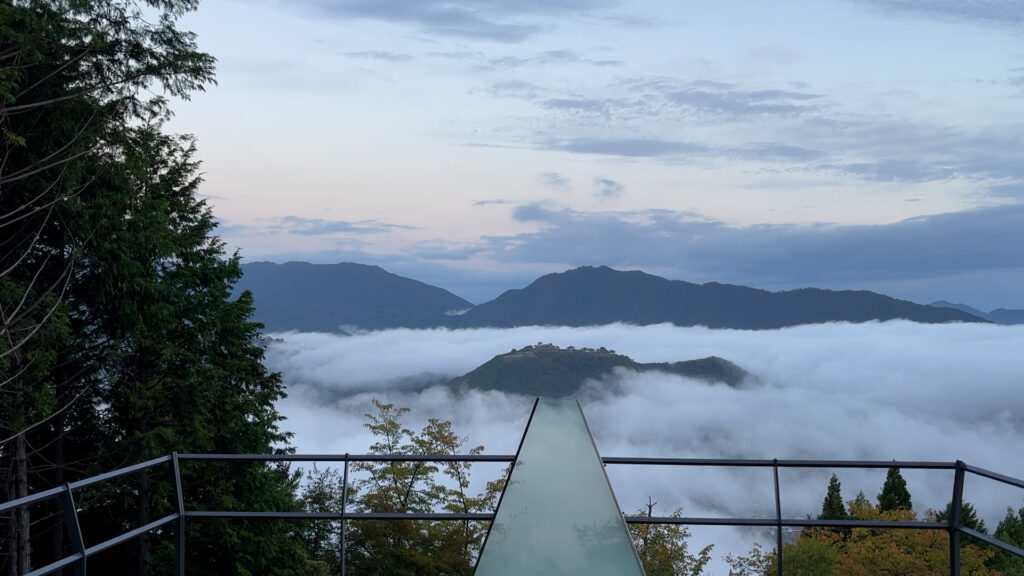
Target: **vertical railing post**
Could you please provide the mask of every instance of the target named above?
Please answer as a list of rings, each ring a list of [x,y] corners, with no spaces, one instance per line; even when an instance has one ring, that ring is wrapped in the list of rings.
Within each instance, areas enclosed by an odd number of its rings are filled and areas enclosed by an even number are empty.
[[[176,451],[172,453],[172,460],[178,515],[178,525],[175,545],[177,560],[177,576],[185,576],[185,552],[186,530],[186,519],[183,498],[183,493],[178,454]]]
[[[349,455],[347,452],[344,459],[343,478],[342,502],[340,526],[339,547],[340,564],[341,576],[345,576],[346,558],[346,519],[345,517],[347,509],[347,494],[349,471]]]
[[[951,511],[948,517],[950,549],[949,547],[950,570],[950,576],[960,576],[961,570],[961,532],[963,501],[963,491],[965,475],[964,462],[957,460],[954,471],[954,483],[951,507]]]
[[[776,521],[776,535],[777,557],[777,576],[783,576],[783,551],[782,518],[779,480],[778,469],[778,459],[773,459],[773,472]]]
[[[81,559],[74,564],[73,573],[76,576],[85,576],[87,568],[84,541],[70,484],[65,484],[65,489],[60,498],[65,524],[67,526],[71,549],[75,553],[81,555]]]

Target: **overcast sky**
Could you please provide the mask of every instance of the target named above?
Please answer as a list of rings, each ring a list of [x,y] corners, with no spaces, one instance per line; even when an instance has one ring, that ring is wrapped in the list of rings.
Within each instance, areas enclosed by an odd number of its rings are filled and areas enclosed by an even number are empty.
[[[199,34],[200,47],[218,57],[218,86],[178,106],[172,129],[197,134],[207,182],[203,189],[222,224],[220,232],[247,259],[367,262],[447,288],[478,303],[545,273],[587,263],[641,269],[675,279],[732,282],[773,289],[807,286],[872,289],[923,302],[944,298],[984,308],[1024,306],[1024,88],[1024,0],[838,0],[692,3],[615,0],[208,0],[182,23]]]

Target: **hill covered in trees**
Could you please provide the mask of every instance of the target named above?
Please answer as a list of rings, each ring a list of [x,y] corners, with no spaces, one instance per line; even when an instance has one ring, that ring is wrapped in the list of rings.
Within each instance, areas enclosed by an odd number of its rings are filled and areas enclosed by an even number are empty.
[[[267,331],[346,331],[357,327],[367,329],[434,326],[443,323],[446,313],[460,312],[473,307],[471,303],[443,289],[388,272],[378,267],[352,263],[327,264],[254,262],[242,265],[244,274],[236,289],[253,291],[260,303],[256,310],[255,320],[264,324]]]
[[[715,357],[668,363],[639,363],[612,350],[568,347],[562,348],[549,344],[540,343],[497,356],[468,373],[452,380],[450,386],[502,391],[533,396],[561,397],[576,394],[587,380],[597,380],[608,376],[619,368],[642,372],[654,371],[678,375],[711,383],[722,383],[732,386],[739,386],[749,375],[744,369],[727,360]]]
[[[263,262],[242,265],[245,275],[238,287],[254,292],[257,319],[265,324],[268,331],[344,331],[363,329],[446,327],[455,328],[508,327],[536,325],[590,326],[620,322],[640,325],[671,323],[681,326],[703,325],[714,328],[765,329],[825,322],[860,322],[902,319],[926,323],[990,321],[963,310],[917,304],[868,291],[836,291],[812,288],[775,292],[736,285],[715,283],[697,284],[667,279],[637,271],[620,271],[605,267],[583,267],[543,276],[522,289],[508,290],[493,300],[476,306],[443,289],[386,272],[381,268],[349,263],[322,265],[294,262],[282,265]]]
[[[867,291],[835,291],[812,288],[775,292],[742,286],[716,283],[698,284],[670,280],[638,271],[619,271],[603,266],[577,268],[566,272],[545,275],[524,288],[505,292],[496,299],[476,307],[453,320],[456,325],[506,327],[528,325],[550,325],[583,326],[622,322],[642,325],[669,322],[681,326],[704,325],[712,328],[769,329],[804,324],[844,321],[849,322],[900,319],[929,323],[954,322],[984,322],[984,320],[960,310],[937,308],[918,304]]]
[[[962,303],[954,303],[943,300],[929,303],[930,306],[944,308],[953,308],[998,324],[1007,325],[1011,325],[1024,324],[1024,310],[1018,309],[997,308],[986,312]]]

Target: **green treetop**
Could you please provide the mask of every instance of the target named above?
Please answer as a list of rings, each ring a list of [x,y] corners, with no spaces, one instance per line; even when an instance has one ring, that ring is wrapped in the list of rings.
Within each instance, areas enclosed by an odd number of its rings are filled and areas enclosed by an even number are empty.
[[[880,511],[884,512],[894,510],[912,510],[913,508],[910,494],[907,488],[906,482],[900,472],[899,468],[889,468],[886,479],[878,496]]]
[[[818,518],[824,520],[845,520],[849,518],[844,502],[841,496],[841,485],[837,475],[833,473],[830,480],[825,498],[822,505],[822,511]]]

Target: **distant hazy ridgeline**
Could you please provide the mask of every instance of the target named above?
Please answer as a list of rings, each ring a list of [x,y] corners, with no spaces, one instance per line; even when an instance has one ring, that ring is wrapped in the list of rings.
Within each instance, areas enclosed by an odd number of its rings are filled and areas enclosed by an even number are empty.
[[[237,290],[252,290],[257,301],[255,319],[265,325],[267,331],[314,331],[337,332],[345,325],[369,329],[436,326],[447,312],[472,308],[471,303],[443,289],[390,273],[376,266],[348,263],[325,265],[296,262],[277,264],[269,262],[256,262],[243,265],[244,275],[238,285]]]
[[[667,279],[637,271],[619,271],[606,267],[582,267],[559,273],[545,275],[523,288],[508,290],[493,300],[476,306],[446,290],[387,272],[379,267],[351,263],[327,264],[257,262],[242,266],[245,274],[238,287],[255,293],[256,318],[271,332],[288,330],[342,332],[403,327],[415,328],[438,327],[467,328],[541,325],[588,326],[619,322],[640,325],[670,323],[680,326],[702,325],[713,328],[764,329],[829,322],[859,322],[904,319],[924,323],[967,322],[1002,322],[1020,311],[994,311],[989,315],[945,303],[931,307],[868,291],[836,291],[811,288],[775,292],[736,285],[714,283],[698,284]]]

